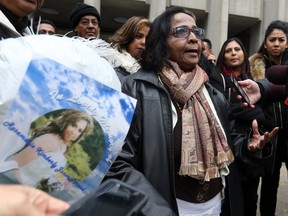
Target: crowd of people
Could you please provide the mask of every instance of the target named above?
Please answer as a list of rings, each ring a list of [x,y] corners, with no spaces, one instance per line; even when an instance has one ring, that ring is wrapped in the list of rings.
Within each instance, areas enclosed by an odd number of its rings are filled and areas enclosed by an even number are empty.
[[[205,30],[197,26],[196,16],[190,10],[180,7],[170,7],[152,21],[144,17],[136,16],[132,17],[109,38],[109,47],[124,56],[129,55],[132,67],[114,66],[115,70],[122,84],[122,92],[138,100],[136,110],[122,150],[112,165],[104,180],[114,178],[145,192],[148,198],[141,211],[141,215],[163,215],[200,216],[208,215],[237,216],[256,216],[257,204],[260,196],[260,216],[275,216],[280,172],[282,161],[288,163],[288,110],[282,99],[270,101],[269,94],[273,88],[266,78],[268,69],[275,65],[288,64],[288,23],[278,20],[274,21],[267,27],[263,42],[258,52],[250,56],[239,38],[229,38],[224,42],[218,55],[213,54],[211,41],[205,37]],[[31,1],[21,0],[0,0],[0,39],[20,37],[33,34],[56,34],[57,26],[49,20],[40,20],[31,28],[29,16],[43,5],[44,0]],[[42,215],[59,214],[69,208],[68,204],[38,190],[27,186],[13,185],[1,185],[1,203],[7,203],[4,208],[0,207],[0,215],[18,215],[20,209],[22,215]],[[82,3],[77,3],[72,9],[70,17],[71,28],[76,37],[89,40],[100,40],[101,16],[95,7]],[[235,80],[241,85],[248,96],[252,105],[247,108],[247,104],[241,102],[238,94],[235,90]],[[19,162],[20,167],[27,163],[21,155],[13,155]],[[83,118],[83,134],[91,121]],[[82,208],[86,208],[90,203],[83,203]],[[259,180],[262,188],[258,194]],[[82,134],[78,134],[75,140],[80,138]],[[23,200],[28,201],[29,205],[25,205]],[[53,136],[60,139],[58,134]],[[39,139],[40,135],[33,138]]]

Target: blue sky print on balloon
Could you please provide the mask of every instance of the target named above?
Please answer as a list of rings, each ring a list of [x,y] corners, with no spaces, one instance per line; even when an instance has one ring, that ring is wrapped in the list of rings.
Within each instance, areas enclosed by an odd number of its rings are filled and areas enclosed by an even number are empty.
[[[42,58],[31,61],[16,97],[12,103],[0,128],[0,133],[3,137],[0,146],[1,151],[5,151],[7,156],[11,155],[20,150],[27,142],[30,124],[36,119],[45,114],[55,110],[68,109],[76,109],[85,112],[94,117],[101,127],[104,133],[105,147],[103,155],[97,167],[84,179],[74,184],[75,188],[65,193],[70,196],[77,199],[97,188],[112,163],[121,149],[131,123],[136,104],[136,100],[95,80],[90,78],[82,73],[69,68],[50,59],[46,58]],[[57,172],[62,173],[61,169],[57,166]],[[33,142],[29,144],[32,149]]]

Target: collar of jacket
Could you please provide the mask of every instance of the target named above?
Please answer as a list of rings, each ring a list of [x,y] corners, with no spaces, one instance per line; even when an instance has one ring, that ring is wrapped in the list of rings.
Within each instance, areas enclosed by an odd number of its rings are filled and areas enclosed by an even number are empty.
[[[15,38],[23,36],[15,29],[15,28],[12,24],[3,13],[0,9],[0,28],[3,28],[5,32],[6,37],[3,38]],[[34,34],[32,30],[28,27],[25,28],[22,33],[24,35],[30,35]],[[4,39],[0,37],[0,41],[2,39]]]
[[[22,35],[18,32],[17,31],[10,21],[8,19],[0,9],[0,25],[1,25],[10,30],[15,36],[16,38],[16,36],[20,36]]]
[[[145,70],[141,68],[137,73],[133,75],[135,80],[139,80],[143,81],[148,82],[156,86],[159,86],[161,82],[162,83],[158,75],[155,71],[151,70]]]
[[[256,53],[249,57],[250,69],[250,73],[253,80],[265,79],[265,67],[266,66],[264,57],[263,55],[259,53]]]
[[[110,44],[103,40],[98,38],[96,39],[90,40],[82,38],[76,38],[83,40],[87,45],[95,50],[100,56],[104,58],[111,64],[113,68],[121,67],[131,74],[135,73],[140,69],[140,65],[136,59],[132,57],[129,53],[125,52],[121,53],[117,50],[111,47]]]
[[[165,89],[164,85],[160,79],[158,75],[155,71],[151,70],[145,70],[141,68],[140,69],[137,73],[133,75],[133,79],[135,80],[139,80],[143,81],[148,82],[158,87],[164,87]],[[218,91],[214,88],[213,88],[209,82],[205,82],[205,86],[211,88],[211,92],[214,94],[217,94]]]
[[[22,18],[21,20],[15,15],[10,11],[2,5],[0,3],[0,9],[2,12],[13,26],[16,30],[18,32],[22,34],[23,30],[29,26],[30,22],[27,16]]]

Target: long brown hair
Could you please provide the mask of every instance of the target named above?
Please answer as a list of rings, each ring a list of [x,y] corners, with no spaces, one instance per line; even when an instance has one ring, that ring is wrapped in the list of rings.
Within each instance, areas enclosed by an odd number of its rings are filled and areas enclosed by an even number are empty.
[[[38,127],[32,130],[31,133],[31,138],[32,140],[44,134],[49,133],[54,133],[59,134],[63,139],[63,133],[67,126],[75,123],[81,120],[85,120],[87,122],[87,126],[86,127],[77,139],[73,141],[71,141],[72,143],[73,144],[79,141],[82,137],[93,129],[94,125],[93,121],[93,117],[84,112],[78,110],[72,109],[66,109],[58,116],[53,120],[49,122],[49,123],[42,127]]]
[[[116,48],[119,52],[127,51],[128,45],[133,41],[140,29],[144,27],[149,27],[150,29],[151,23],[148,19],[140,16],[134,16],[129,19],[116,31],[114,35],[109,38],[112,47]]]

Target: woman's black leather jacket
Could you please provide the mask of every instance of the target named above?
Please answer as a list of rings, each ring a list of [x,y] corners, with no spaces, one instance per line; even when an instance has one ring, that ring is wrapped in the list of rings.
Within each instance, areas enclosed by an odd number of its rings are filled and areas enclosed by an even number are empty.
[[[155,72],[139,70],[141,71],[123,78],[123,92],[137,99],[137,104],[132,123],[124,144],[122,151],[119,156],[113,164],[107,176],[119,179],[145,192],[148,196],[148,201],[146,205],[142,210],[143,215],[178,215],[178,210],[176,202],[174,183],[175,176],[174,165],[173,130],[171,98],[169,94]],[[246,156],[247,150],[247,143],[248,137],[242,134],[237,134],[233,132],[234,125],[234,121],[231,117],[231,110],[223,94],[207,83],[206,86],[226,134],[230,146],[237,157]],[[243,216],[243,212],[241,186],[239,179],[237,166],[234,162],[229,165],[230,172],[226,179],[225,198],[221,215]],[[237,160],[243,160],[243,158],[237,158]]]

